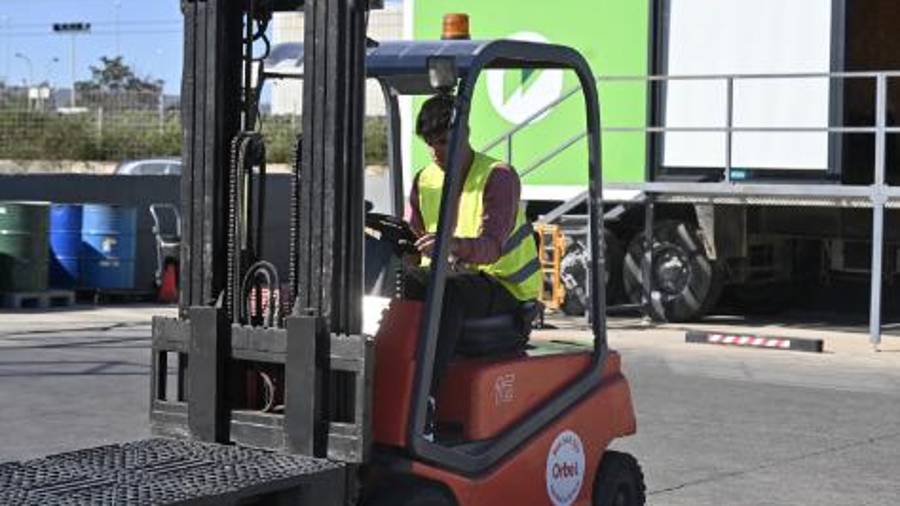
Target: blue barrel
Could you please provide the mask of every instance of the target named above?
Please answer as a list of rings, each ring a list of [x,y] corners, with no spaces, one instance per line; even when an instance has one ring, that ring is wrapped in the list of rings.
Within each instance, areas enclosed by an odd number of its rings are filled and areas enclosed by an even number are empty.
[[[50,249],[49,286],[56,288],[72,288],[80,284],[80,275],[79,258],[81,254],[82,238],[82,225],[83,209],[81,204],[53,204],[50,211]]]
[[[133,289],[135,284],[134,277],[135,266],[137,214],[135,208],[112,205],[86,204],[83,208],[81,237],[82,243],[80,264],[81,286],[86,288],[109,289]]]

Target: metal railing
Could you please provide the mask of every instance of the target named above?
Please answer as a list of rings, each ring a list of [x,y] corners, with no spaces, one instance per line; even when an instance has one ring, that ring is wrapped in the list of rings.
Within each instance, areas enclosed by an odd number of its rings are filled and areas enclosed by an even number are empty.
[[[848,134],[877,134],[879,126],[768,127],[762,126],[756,127],[734,126],[734,85],[736,81],[761,80],[831,79],[875,79],[877,83],[882,81],[885,88],[883,97],[876,92],[876,112],[879,102],[886,106],[886,96],[887,78],[900,77],[900,71],[876,72],[793,73],[781,74],[729,74],[625,76],[595,76],[598,84],[617,82],[643,82],[648,84],[654,82],[691,81],[724,82],[726,91],[725,126],[700,126],[680,127],[658,126],[601,126],[601,132],[658,134],[673,133],[723,133],[725,137],[725,154],[724,172],[725,182],[731,182],[732,168],[733,138],[735,133],[825,133]],[[579,92],[581,87],[576,86],[566,91],[556,99],[537,110],[520,123],[498,136],[481,148],[485,152],[494,149],[502,144],[506,145],[506,160],[511,163],[513,159],[513,140],[517,134]],[[520,175],[524,176],[539,168],[585,137],[587,133],[582,131],[559,144],[520,171]],[[884,133],[900,133],[900,127],[891,127],[886,125],[882,126]]]
[[[887,135],[900,133],[900,127],[887,125],[888,79],[900,77],[900,71],[876,71],[872,72],[801,73],[785,74],[724,74],[669,76],[597,76],[597,83],[630,81],[646,83],[680,81],[717,81],[725,83],[725,125],[704,127],[628,126],[601,126],[601,132],[629,132],[646,134],[686,132],[721,133],[725,136],[724,149],[724,181],[699,183],[653,182],[614,185],[618,188],[643,191],[649,211],[656,196],[667,194],[731,197],[735,196],[841,198],[868,199],[873,211],[870,308],[869,331],[871,343],[877,346],[881,341],[881,305],[882,267],[884,244],[884,210],[890,199],[900,197],[900,187],[887,186],[885,175]],[[732,180],[734,133],[796,133],[871,134],[875,136],[873,185],[865,186],[755,183],[751,181],[736,181]],[[735,82],[750,80],[783,80],[788,79],[829,79],[875,79],[874,126],[774,127],[734,126]],[[514,136],[577,93],[581,87],[574,87],[531,115],[524,121],[498,137],[484,147],[485,152],[505,143],[507,161],[512,162]],[[585,137],[587,133],[583,131],[565,140],[519,172],[523,176],[536,170]],[[652,228],[652,214],[648,211],[646,230],[648,238]],[[562,204],[570,208],[574,207],[572,201]]]

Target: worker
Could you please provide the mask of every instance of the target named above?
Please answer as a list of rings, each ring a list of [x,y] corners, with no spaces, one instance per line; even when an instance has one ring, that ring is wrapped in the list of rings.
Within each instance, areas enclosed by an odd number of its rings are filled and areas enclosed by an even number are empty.
[[[459,155],[461,175],[464,181],[450,248],[451,268],[448,272],[441,313],[431,387],[430,411],[434,409],[434,399],[443,376],[456,350],[465,319],[486,317],[518,311],[523,302],[536,300],[542,283],[532,225],[527,221],[519,200],[521,183],[513,167],[472,150],[468,137],[468,125],[463,125],[460,130],[463,140]],[[442,192],[448,160],[448,139],[455,98],[447,93],[430,97],[423,105],[417,118],[416,134],[429,148],[432,162],[415,175],[409,202],[409,225],[418,238],[416,246],[421,256],[421,265],[406,270],[404,277],[404,297],[424,301],[428,278],[428,267],[435,242]]]

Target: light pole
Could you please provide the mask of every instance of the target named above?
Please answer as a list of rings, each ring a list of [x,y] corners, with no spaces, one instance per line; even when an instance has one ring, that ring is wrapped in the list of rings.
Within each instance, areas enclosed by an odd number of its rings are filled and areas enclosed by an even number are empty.
[[[119,23],[121,2],[120,0],[116,0],[114,3],[115,11],[115,52],[117,57],[122,55],[120,47],[120,21]]]
[[[71,35],[71,85],[70,104],[71,108],[75,108],[76,104],[76,37],[79,34],[89,33],[91,29],[91,23],[86,23],[79,22],[75,23],[56,23],[52,25],[53,32],[62,34],[66,33]]]
[[[44,81],[49,85],[51,84],[50,74],[51,68],[54,64],[59,63],[60,59],[58,57],[54,57],[48,61],[45,67],[44,77]]]
[[[16,52],[14,56],[25,61],[27,63],[29,71],[29,78],[26,86],[30,88],[34,82],[34,78],[33,65],[31,59],[26,55],[20,52]]]
[[[10,34],[10,19],[8,15],[0,16],[0,21],[2,21],[3,27],[3,32],[5,71],[4,76],[8,81],[10,74],[11,61],[10,54],[10,43],[11,39]]]

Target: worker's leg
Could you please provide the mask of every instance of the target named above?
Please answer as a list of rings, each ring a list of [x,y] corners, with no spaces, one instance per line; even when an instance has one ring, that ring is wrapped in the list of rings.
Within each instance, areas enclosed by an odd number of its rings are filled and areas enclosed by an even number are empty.
[[[447,368],[455,355],[458,341],[462,333],[464,319],[479,318],[512,312],[518,309],[520,302],[495,280],[486,274],[467,274],[449,275],[445,290],[431,385],[431,394],[436,395]]]

